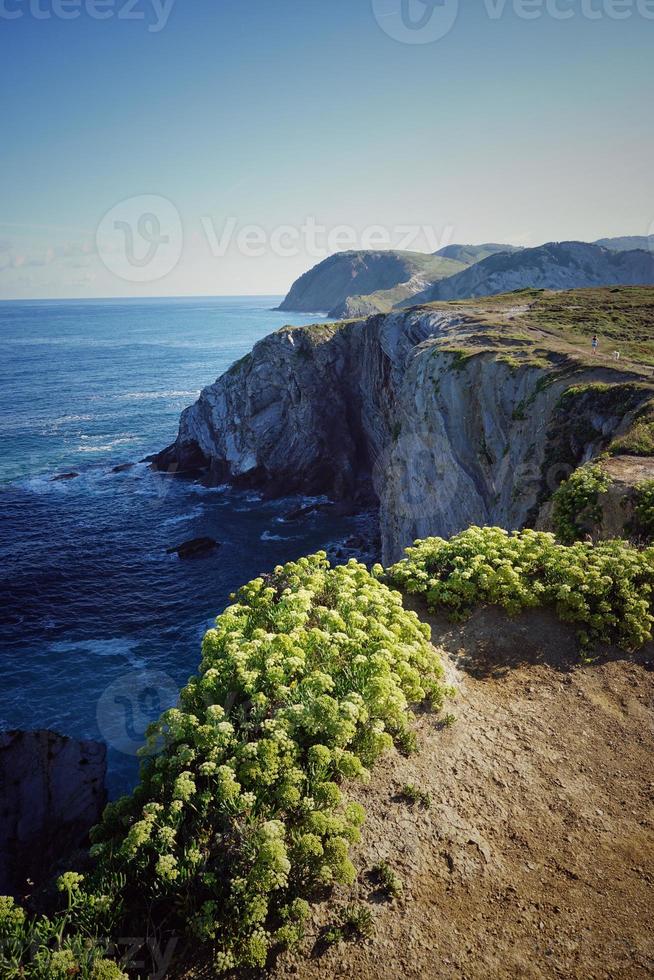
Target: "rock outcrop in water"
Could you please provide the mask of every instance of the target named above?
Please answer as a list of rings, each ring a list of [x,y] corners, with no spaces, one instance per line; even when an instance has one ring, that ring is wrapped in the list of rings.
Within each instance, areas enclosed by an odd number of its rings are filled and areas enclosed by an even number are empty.
[[[48,876],[56,862],[84,844],[90,828],[99,821],[105,803],[106,745],[92,741],[79,741],[46,731],[0,733],[0,889],[0,894],[22,894],[29,890],[28,880],[38,885]]]
[[[488,304],[445,304],[347,323],[281,329],[258,343],[251,353],[201,393],[200,399],[183,413],[176,443],[157,458],[160,469],[203,458],[210,482],[229,481],[279,496],[293,492],[326,493],[341,499],[378,501],[384,561],[395,560],[415,538],[434,534],[448,536],[472,524],[498,524],[511,529],[531,523],[560,481],[581,463],[603,451],[615,436],[627,433],[638,410],[654,396],[651,375],[636,365],[599,363],[561,337],[536,325],[548,298],[521,295],[495,298]],[[568,300],[575,307],[575,293]]]

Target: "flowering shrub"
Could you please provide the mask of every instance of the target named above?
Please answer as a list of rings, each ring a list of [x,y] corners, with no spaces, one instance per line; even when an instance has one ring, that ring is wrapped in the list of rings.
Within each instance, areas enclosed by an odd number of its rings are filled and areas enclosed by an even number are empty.
[[[611,479],[598,464],[587,464],[574,471],[568,479],[562,483],[553,495],[553,523],[558,536],[562,543],[571,544],[583,535],[584,530],[579,524],[579,519],[583,514],[591,525],[601,521],[601,512],[597,504],[598,497],[610,487]]]
[[[62,883],[70,909],[61,936],[76,932],[84,916],[75,913],[80,895],[86,895],[85,916],[109,881],[117,882],[113,894],[132,935],[182,931],[213,947],[217,972],[264,965],[272,947],[292,944],[299,938],[308,907],[304,897],[336,882],[352,883],[357,874],[348,854],[365,816],[362,806],[346,798],[343,781],[367,778],[369,768],[382,751],[407,738],[411,716],[409,704],[430,698],[439,706],[444,697],[439,660],[429,641],[430,629],[402,607],[401,598],[354,561],[332,570],[323,553],[284,566],[244,586],[204,639],[201,669],[181,693],[179,706],[166,712],[149,731],[150,744],[160,750],[143,763],[140,784],[132,794],[108,805],[102,823],[91,833],[96,868],[87,894],[77,876],[67,875]],[[70,952],[68,974],[93,976]],[[96,931],[106,934],[107,924],[96,916]],[[29,964],[24,975],[41,977]],[[11,956],[2,940],[0,956]]]
[[[636,492],[636,506],[635,511],[639,526],[648,538],[654,538],[654,480],[640,482],[635,488]]]
[[[5,980],[16,980],[27,977],[37,980],[66,980],[73,976],[89,980],[127,980],[127,975],[113,962],[105,957],[108,944],[98,938],[96,916],[102,903],[102,896],[89,894],[80,887],[84,879],[80,876],[69,873],[60,878],[57,884],[60,891],[66,894],[66,908],[59,914],[52,917],[42,916],[29,919],[23,909],[10,897],[0,897],[0,976]]]
[[[447,541],[436,537],[420,541],[406,551],[408,557],[388,570],[387,581],[405,592],[424,595],[430,610],[444,608],[455,617],[462,617],[478,603],[500,604],[510,615],[525,609],[552,605],[563,620],[579,624],[579,641],[585,645],[593,641],[614,641],[627,649],[638,648],[652,635],[652,591],[654,584],[654,547],[641,551],[622,541],[603,542],[595,546],[583,543],[566,546],[557,543],[554,535],[530,530],[510,533],[500,528],[471,528]],[[382,576],[384,571],[376,565],[375,574]]]

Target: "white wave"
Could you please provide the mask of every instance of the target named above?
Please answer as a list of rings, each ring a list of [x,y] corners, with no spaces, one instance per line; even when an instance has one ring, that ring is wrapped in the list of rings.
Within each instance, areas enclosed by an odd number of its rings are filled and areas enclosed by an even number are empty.
[[[274,534],[267,530],[260,535],[260,540],[265,541],[286,541],[299,540],[298,536],[288,535],[282,535]]]
[[[157,400],[167,398],[196,398],[200,395],[200,390],[163,390],[161,391],[153,391],[133,392],[117,395],[116,398],[123,400]]]
[[[170,526],[185,523],[203,515],[204,511],[203,505],[198,505],[187,512],[179,515],[168,518],[162,522],[162,526]]]
[[[131,665],[138,666],[143,664],[142,658],[134,654],[134,650],[138,644],[138,641],[128,639],[124,637],[115,637],[104,639],[93,639],[73,641],[54,641],[48,645],[48,652],[55,655],[80,654],[98,658],[123,656]]]
[[[111,450],[118,446],[128,444],[137,440],[137,436],[126,436],[113,439],[107,442],[96,445],[81,445],[77,446],[76,451],[83,452],[106,452]],[[91,440],[95,437],[89,436],[80,436],[81,440]]]
[[[216,486],[205,486],[198,484],[193,487],[193,492],[196,494],[213,494],[224,493],[230,489],[230,484],[224,484]]]

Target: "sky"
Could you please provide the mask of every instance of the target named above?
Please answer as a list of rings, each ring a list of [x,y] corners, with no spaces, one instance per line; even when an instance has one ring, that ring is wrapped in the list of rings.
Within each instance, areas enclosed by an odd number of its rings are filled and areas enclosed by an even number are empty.
[[[355,247],[401,247],[430,252],[453,242],[526,244],[654,232],[654,47],[654,0],[217,0],[0,0],[0,299],[23,298],[283,294],[297,276],[334,251]]]

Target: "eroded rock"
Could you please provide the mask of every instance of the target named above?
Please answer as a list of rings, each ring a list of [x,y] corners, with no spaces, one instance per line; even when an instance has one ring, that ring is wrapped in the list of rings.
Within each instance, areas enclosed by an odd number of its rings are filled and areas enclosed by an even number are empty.
[[[485,312],[453,305],[374,316],[364,321],[282,329],[260,341],[248,355],[202,392],[199,400],[182,414],[177,442],[164,453],[157,465],[186,467],[189,459],[205,459],[209,481],[264,490],[265,495],[324,494],[337,501],[378,501],[383,562],[395,561],[416,538],[437,535],[447,537],[473,524],[496,524],[513,530],[533,523],[542,505],[576,466],[604,451],[654,391],[631,367],[588,366],[569,347],[561,349],[538,333],[517,332],[515,325],[528,306],[509,306],[489,325]],[[302,508],[285,519],[303,519]],[[562,395],[573,392],[563,407]],[[619,405],[612,393],[619,388]]]
[[[28,880],[37,885],[47,879],[55,863],[86,843],[89,829],[99,821],[105,804],[106,745],[93,741],[77,741],[49,731],[14,731],[0,734],[0,894],[24,894],[30,887]]]

